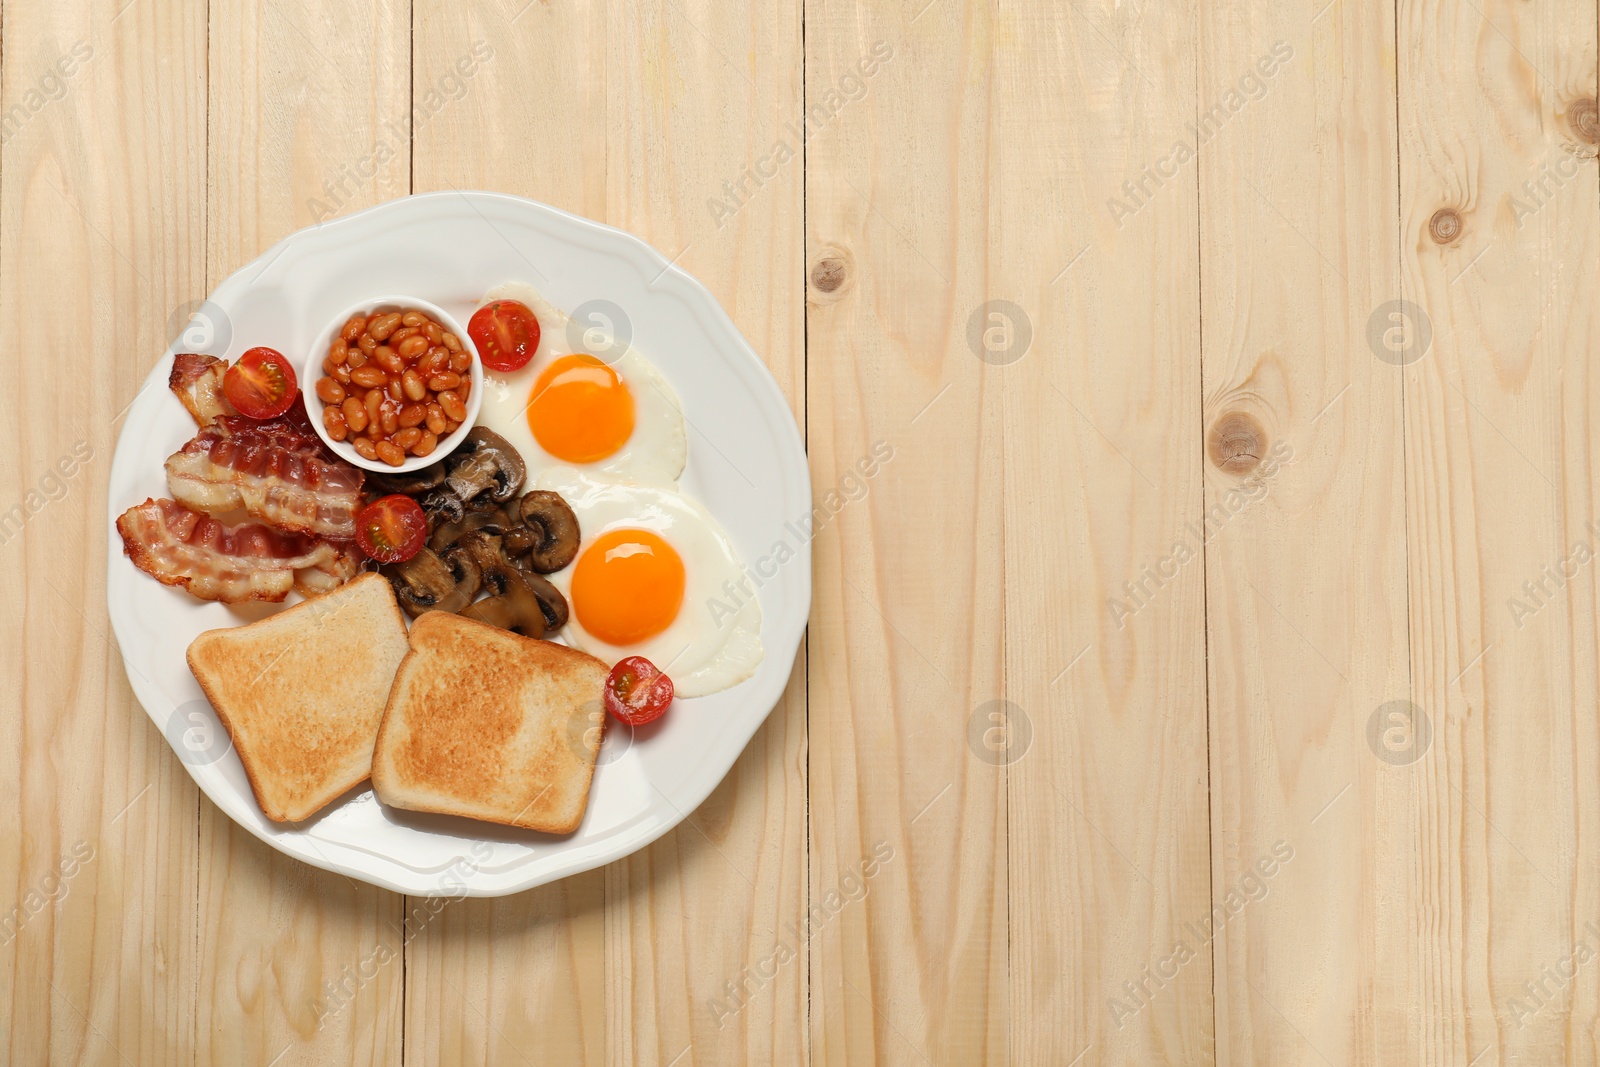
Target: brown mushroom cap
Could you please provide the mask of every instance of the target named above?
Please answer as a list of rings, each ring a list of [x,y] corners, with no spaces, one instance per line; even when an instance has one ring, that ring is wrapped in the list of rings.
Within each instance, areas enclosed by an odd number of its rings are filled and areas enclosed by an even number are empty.
[[[459,613],[464,617],[473,618],[535,639],[542,638],[546,631],[546,617],[541,603],[524,573],[510,566],[496,575],[504,591],[469,605]]]
[[[472,429],[459,447],[447,460],[449,469],[444,481],[461,501],[469,503],[482,495],[487,497],[487,501],[497,505],[513,498],[522,486],[526,472],[525,464],[516,450],[504,437],[485,427],[479,426]]]
[[[446,463],[438,462],[408,473],[389,473],[375,472],[368,475],[367,484],[382,494],[402,494],[416,496],[444,484],[447,472]]]
[[[557,492],[536,490],[523,495],[517,505],[518,525],[507,530],[505,544],[509,554],[527,556],[529,569],[538,574],[552,573],[566,567],[576,557],[581,539],[577,517],[565,500]]]
[[[439,522],[434,528],[428,542],[428,547],[436,552],[442,552],[454,545],[467,534],[481,529],[493,534],[501,533],[500,516],[491,512],[474,512],[465,513],[457,519]]]
[[[481,584],[480,571],[474,559],[445,559],[425,547],[410,560],[382,568],[394,587],[397,601],[409,617],[415,618],[430,610],[457,612],[471,603]]]

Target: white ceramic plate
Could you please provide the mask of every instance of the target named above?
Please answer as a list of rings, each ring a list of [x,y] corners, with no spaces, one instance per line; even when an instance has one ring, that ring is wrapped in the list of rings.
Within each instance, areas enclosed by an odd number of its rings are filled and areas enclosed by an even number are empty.
[[[672,828],[713,791],[782,694],[807,620],[810,596],[809,481],[803,446],[793,417],[774,379],[708,291],[648,245],[628,234],[532,201],[500,194],[451,191],[405,198],[295,233],[222,283],[174,346],[233,359],[250,346],[274,346],[295,363],[332,315],[371,295],[415,294],[466,320],[487,288],[508,280],[526,280],[569,314],[599,300],[602,320],[625,314],[635,346],[658,366],[682,399],[690,451],[681,491],[702,501],[723,525],[747,567],[753,570],[784,541],[794,555],[759,585],[765,657],[754,677],[725,692],[679,703],[657,727],[607,730],[584,821],[575,833],[560,838],[459,819],[388,810],[364,786],[299,828],[280,827],[261,814],[236,754],[185,663],[186,647],[203,630],[240,624],[278,609],[203,603],[138,571],[124,555],[114,521],[126,508],[167,493],[163,462],[195,433],[193,422],[166,386],[174,349],[168,348],[129,409],[113,459],[108,501],[108,608],[132,689],[203,791],[236,822],[276,848],[307,863],[408,894],[492,896],[515,892],[595,867],[634,852]]]

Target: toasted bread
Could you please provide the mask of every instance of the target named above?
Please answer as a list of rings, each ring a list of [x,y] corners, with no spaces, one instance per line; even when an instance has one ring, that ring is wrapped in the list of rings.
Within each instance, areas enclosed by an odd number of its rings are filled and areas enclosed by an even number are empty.
[[[303,820],[370,776],[374,743],[394,674],[407,651],[406,628],[387,579],[367,573],[333,591],[250,625],[201,633],[187,649],[188,664],[229,733],[263,813],[277,823]]]
[[[570,833],[582,821],[604,722],[602,695],[608,668],[604,662],[580,651],[546,641],[528,639],[483,623],[442,612],[427,612],[412,623],[410,648],[396,676],[373,755],[372,780],[379,799],[396,808],[455,815],[552,833]]]

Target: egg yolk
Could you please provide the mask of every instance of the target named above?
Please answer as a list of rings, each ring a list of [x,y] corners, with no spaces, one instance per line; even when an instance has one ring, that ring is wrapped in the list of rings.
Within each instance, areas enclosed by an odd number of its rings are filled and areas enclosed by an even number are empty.
[[[640,529],[616,529],[597,536],[581,554],[573,572],[571,588],[573,606],[580,624],[592,635],[613,646],[629,646],[666,630],[679,612],[685,588],[685,569],[679,553],[654,532]]]
[[[629,439],[635,424],[634,400],[626,384],[612,368],[590,354],[572,354],[555,359],[536,379],[526,411],[531,431],[541,447],[551,455],[571,463],[589,463],[611,456]]]

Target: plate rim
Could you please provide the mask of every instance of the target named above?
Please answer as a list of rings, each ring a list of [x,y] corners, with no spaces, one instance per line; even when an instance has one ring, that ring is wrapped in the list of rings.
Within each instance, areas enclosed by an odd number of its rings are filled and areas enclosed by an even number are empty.
[[[532,860],[536,872],[517,876],[515,867],[492,881],[475,878],[449,886],[416,884],[390,872],[412,871],[396,860],[363,849],[364,854],[385,865],[380,871],[327,856],[303,827],[314,825],[318,816],[295,827],[275,831],[241,816],[242,799],[198,774],[199,768],[182,759],[177,760],[204,794],[233,821],[276,850],[312,866],[410,896],[493,897],[513,894],[605,865],[639,851],[683,822],[723,781],[787,691],[809,623],[812,594],[812,545],[809,538],[784,566],[796,568],[798,594],[793,612],[764,622],[761,636],[767,655],[787,664],[787,668],[745,698],[755,706],[765,705],[758,715],[742,716],[749,730],[722,731],[721,737],[735,740],[709,749],[686,778],[681,797],[670,796],[652,781],[649,788],[667,803],[671,815],[631,820],[640,824],[603,843]],[[288,234],[225,277],[206,296],[209,301],[254,270],[257,280],[277,262],[289,244],[309,233],[351,226],[371,216],[392,211],[426,210],[430,205],[461,199],[493,227],[474,201],[543,215],[586,231],[615,250],[605,250],[657,271],[647,288],[661,288],[668,280],[691,313],[711,313],[709,328],[720,329],[738,355],[729,354],[761,408],[761,418],[778,440],[781,466],[796,476],[779,488],[792,515],[810,515],[813,505],[808,457],[800,427],[776,378],[709,288],[638,235],[530,198],[497,191],[449,189],[399,197],[305,227]],[[114,523],[122,512],[112,494],[123,459],[122,445],[131,418],[119,429],[108,476],[107,613],[127,680],[141,707],[171,749],[163,723],[150,708],[166,698],[128,662],[123,624],[112,602],[115,570],[126,558]],[[173,337],[128,404],[129,413],[148,390],[165,388],[177,339]],[[726,748],[728,761],[718,772],[696,773]]]

